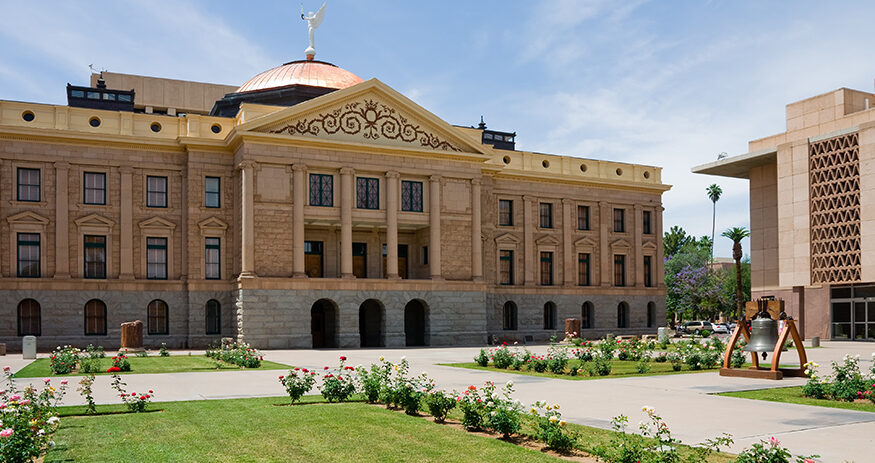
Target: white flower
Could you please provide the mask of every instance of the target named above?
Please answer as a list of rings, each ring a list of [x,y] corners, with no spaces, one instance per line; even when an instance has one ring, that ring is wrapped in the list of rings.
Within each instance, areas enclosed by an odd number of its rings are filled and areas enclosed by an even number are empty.
[[[506,384],[507,387],[512,387],[513,385],[514,384],[512,380],[509,380]]]
[[[59,418],[55,416],[51,416],[47,421],[49,424],[53,424],[59,421]]]
[[[402,356],[400,360],[402,361],[406,360],[406,356]]]
[[[549,419],[550,422],[555,424],[559,419],[555,415],[551,415]]]

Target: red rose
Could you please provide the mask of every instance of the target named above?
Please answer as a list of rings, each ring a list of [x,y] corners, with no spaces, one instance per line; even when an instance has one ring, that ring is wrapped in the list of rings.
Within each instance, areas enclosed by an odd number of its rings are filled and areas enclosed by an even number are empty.
[[[347,360],[346,356],[340,356],[340,361],[345,361]]]
[[[148,390],[149,394],[153,394],[153,390],[149,390],[149,392]]]

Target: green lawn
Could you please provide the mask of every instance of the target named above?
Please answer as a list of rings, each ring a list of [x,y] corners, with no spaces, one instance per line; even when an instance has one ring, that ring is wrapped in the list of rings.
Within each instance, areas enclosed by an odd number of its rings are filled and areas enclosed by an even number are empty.
[[[132,371],[120,373],[124,374],[163,373],[210,371],[216,371],[218,362],[221,370],[237,370],[242,369],[235,365],[215,361],[202,355],[183,356],[179,354],[167,357],[152,356],[148,357],[142,357],[128,356]],[[33,361],[15,374],[15,378],[46,377],[53,376],[50,367],[50,361],[47,357]],[[262,361],[262,365],[259,369],[269,370],[288,369],[290,366],[268,361]],[[98,375],[107,375],[106,370],[111,367],[113,362],[111,356],[101,359],[101,371]],[[75,372],[69,375],[56,375],[61,376],[83,375]]]
[[[862,403],[847,402],[824,399],[815,399],[802,396],[801,386],[796,387],[787,387],[745,391],[731,392],[716,394],[718,395],[768,401],[809,405],[824,407],[845,409],[870,412],[875,412],[875,404],[870,402]]]
[[[511,369],[501,370],[492,366],[482,367],[473,362],[455,363],[442,364],[440,365],[487,371],[563,379],[572,380],[586,380],[619,377],[649,376],[694,373],[709,372],[707,371],[716,372],[718,368],[693,371],[689,370],[689,368],[686,364],[682,365],[682,369],[677,372],[673,371],[671,363],[667,362],[660,363],[654,362],[650,362],[651,369],[649,373],[639,374],[636,368],[637,362],[627,360],[623,361],[614,359],[612,363],[611,373],[607,376],[588,376],[588,372],[584,372],[583,375],[573,376],[567,374],[559,375],[546,371],[543,373],[539,373],[532,370],[515,370]],[[568,368],[581,368],[582,362],[576,359],[569,360]]]

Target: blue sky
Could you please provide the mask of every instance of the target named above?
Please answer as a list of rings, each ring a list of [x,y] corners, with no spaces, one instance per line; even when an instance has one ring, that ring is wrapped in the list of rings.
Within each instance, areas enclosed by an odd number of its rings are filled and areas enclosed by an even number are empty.
[[[871,53],[871,19],[875,14],[874,2],[754,1],[573,1],[533,2],[523,1],[437,2],[329,0],[325,20],[316,33],[317,58],[337,64],[364,78],[376,77],[452,124],[475,125],[482,114],[490,128],[517,132],[519,149],[663,166],[663,181],[675,186],[664,195],[665,229],[678,224],[696,235],[710,234],[711,204],[704,191],[709,183],[719,183],[725,192],[717,207],[717,230],[749,225],[747,181],[690,174],[689,167],[715,160],[719,152],[746,153],[748,141],[783,131],[785,104],[841,87],[872,91],[875,74]],[[112,1],[0,2],[0,99],[65,104],[64,84],[87,84],[89,63],[116,72],[239,85],[262,70],[302,57],[307,44],[306,24],[299,18],[301,2],[157,1],[144,2]],[[731,242],[719,238],[714,253],[719,256],[731,255]],[[314,12],[322,2],[310,0],[303,7]]]

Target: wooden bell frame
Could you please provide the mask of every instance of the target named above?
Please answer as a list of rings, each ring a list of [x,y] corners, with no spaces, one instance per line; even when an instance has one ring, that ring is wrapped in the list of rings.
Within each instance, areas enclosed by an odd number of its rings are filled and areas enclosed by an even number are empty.
[[[731,376],[778,380],[784,377],[806,377],[804,371],[807,358],[801,337],[792,318],[780,320],[780,316],[783,312],[783,301],[779,300],[761,301],[766,304],[766,309],[773,319],[784,323],[773,351],[770,368],[762,367],[759,364],[758,352],[751,352],[752,366],[748,368],[731,368],[731,355],[742,335],[746,342],[750,341],[751,334],[747,326],[747,321],[752,320],[759,311],[758,302],[746,302],[745,318],[739,322],[731,337],[724,354],[723,365],[720,371],[720,376]],[[792,337],[801,365],[797,368],[779,368],[780,358],[787,340]]]

